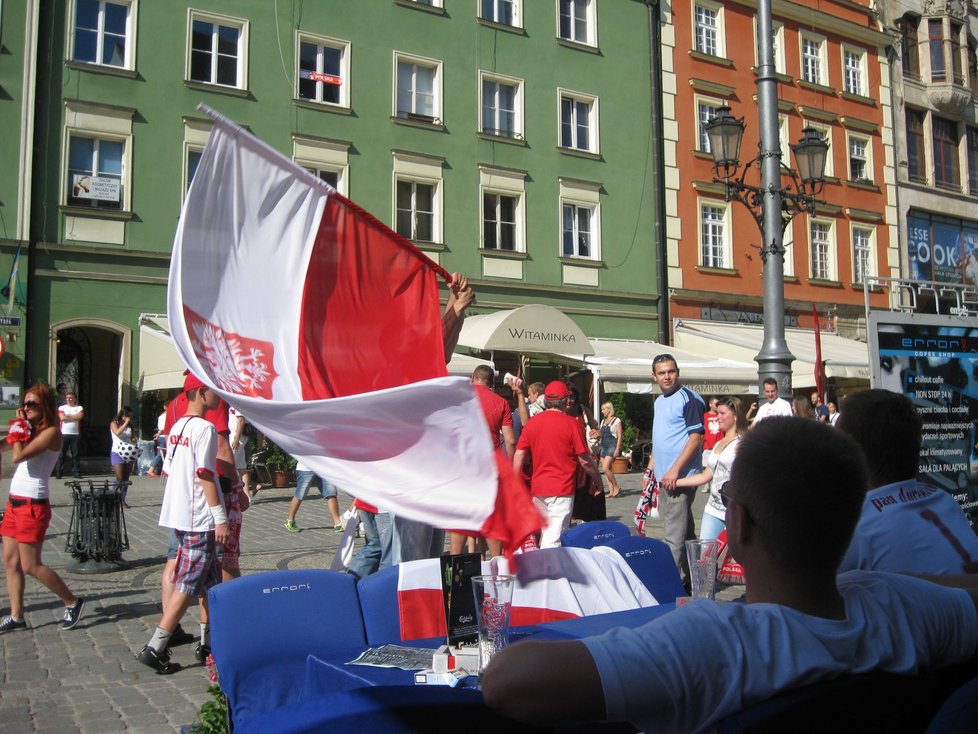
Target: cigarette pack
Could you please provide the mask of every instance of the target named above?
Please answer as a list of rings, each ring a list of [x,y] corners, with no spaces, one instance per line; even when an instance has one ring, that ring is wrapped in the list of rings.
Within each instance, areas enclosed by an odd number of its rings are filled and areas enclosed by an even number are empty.
[[[437,673],[443,673],[458,669],[463,669],[469,671],[479,671],[479,655],[477,646],[467,646],[463,647],[443,645],[433,653],[432,670]]]
[[[446,685],[452,687],[458,686],[470,674],[463,669],[451,670],[446,672],[438,673],[431,669],[415,672],[415,685]]]

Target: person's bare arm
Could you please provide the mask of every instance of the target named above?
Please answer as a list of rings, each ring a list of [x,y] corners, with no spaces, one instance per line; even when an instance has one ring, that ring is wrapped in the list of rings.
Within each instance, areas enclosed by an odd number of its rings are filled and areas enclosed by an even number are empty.
[[[713,473],[708,467],[696,474],[685,477],[678,478],[675,483],[676,488],[696,487],[709,482],[713,479]]]
[[[517,405],[517,411],[522,427],[526,426],[530,418],[529,412],[522,388],[521,389],[517,383],[510,386],[514,394]]]
[[[515,444],[515,433],[512,425],[504,425],[501,429],[503,444],[504,449],[508,458],[512,460],[514,456]]]
[[[526,455],[526,450],[515,450],[513,457],[513,467],[516,472],[521,472],[525,459]]]
[[[592,657],[584,644],[579,641],[541,642],[526,641],[505,648],[493,657],[484,674],[482,685],[483,695],[486,705],[507,717],[520,721],[537,724],[602,720],[606,714],[605,700],[600,678]]]
[[[245,423],[244,417],[239,415],[235,419],[235,423],[230,441],[230,445],[232,452],[238,448]]]
[[[702,444],[703,440],[703,433],[690,433],[688,438],[678,458],[665,474],[660,480],[663,488],[667,490],[671,490],[675,488],[675,483],[678,478],[679,472],[691,459]]]
[[[227,433],[218,433],[217,442],[217,453],[216,466],[220,475],[229,479],[233,482],[236,481],[237,473],[234,463],[234,458]]]
[[[615,458],[621,456],[621,454],[623,435],[622,423],[619,419],[615,425],[614,431],[616,438],[616,446],[614,454]]]
[[[51,426],[43,430],[33,437],[29,442],[13,444],[12,459],[15,464],[41,454],[47,450],[61,450],[61,436],[60,431],[57,427]]]
[[[468,283],[467,278],[459,273],[453,273],[445,311],[442,317],[443,342],[446,364],[450,359],[456,345],[457,345],[465,315],[465,311],[475,300],[475,293]]]
[[[222,502],[215,483],[212,478],[210,479],[199,476],[201,486],[204,496],[209,507],[215,507],[222,506]],[[215,525],[215,538],[216,542],[222,545],[228,541],[229,534],[228,525],[224,522]],[[206,474],[211,474],[209,470]]]
[[[603,484],[596,464],[593,455],[589,453],[578,454],[577,459],[579,464],[587,473],[592,480],[592,484],[595,490],[595,497],[598,493],[603,492]]]

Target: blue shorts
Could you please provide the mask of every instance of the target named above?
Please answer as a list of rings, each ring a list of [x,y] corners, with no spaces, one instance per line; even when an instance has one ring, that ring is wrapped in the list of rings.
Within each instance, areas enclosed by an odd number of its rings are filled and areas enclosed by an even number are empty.
[[[309,489],[314,487],[319,490],[323,498],[337,497],[337,490],[332,484],[310,471],[297,471],[296,475],[297,483],[294,498],[302,502],[308,493]]]

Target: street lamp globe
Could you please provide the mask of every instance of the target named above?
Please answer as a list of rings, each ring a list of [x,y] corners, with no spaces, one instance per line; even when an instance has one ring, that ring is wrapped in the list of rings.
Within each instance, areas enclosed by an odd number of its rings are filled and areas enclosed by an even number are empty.
[[[710,145],[710,149],[714,162],[714,169],[720,173],[725,180],[735,173],[740,164],[740,148],[745,126],[742,118],[737,119],[730,114],[731,108],[725,105],[718,108],[715,115],[705,126]]]
[[[824,183],[824,175],[827,158],[828,145],[815,128],[809,126],[803,129],[802,137],[798,143],[791,146],[794,153],[800,179],[803,185],[810,190],[813,195],[819,191]]]

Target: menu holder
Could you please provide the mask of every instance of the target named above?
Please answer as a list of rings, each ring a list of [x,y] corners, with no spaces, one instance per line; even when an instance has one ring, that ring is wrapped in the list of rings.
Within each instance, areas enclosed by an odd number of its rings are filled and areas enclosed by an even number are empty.
[[[449,646],[457,646],[476,643],[478,639],[478,627],[471,579],[481,573],[481,553],[467,553],[456,555],[444,555],[440,558],[447,631],[447,641]]]

